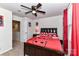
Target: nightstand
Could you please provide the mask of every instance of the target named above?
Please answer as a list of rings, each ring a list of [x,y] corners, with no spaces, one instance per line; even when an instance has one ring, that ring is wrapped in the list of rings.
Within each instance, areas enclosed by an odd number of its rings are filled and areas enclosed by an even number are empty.
[[[34,37],[40,34],[33,34],[33,38]]]

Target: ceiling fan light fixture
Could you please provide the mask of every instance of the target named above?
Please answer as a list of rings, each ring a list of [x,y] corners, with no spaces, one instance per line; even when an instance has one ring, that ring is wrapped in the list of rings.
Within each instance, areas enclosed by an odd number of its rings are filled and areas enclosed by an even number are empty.
[[[34,10],[31,12],[34,14],[37,12]]]
[[[39,13],[45,14],[47,12],[39,10],[38,10],[42,5],[43,4],[39,3],[35,6],[35,5],[30,6],[32,7],[30,8],[26,6],[22,5],[20,6],[24,8],[30,9],[30,11],[24,13],[26,14],[31,13],[35,16],[37,16],[38,12]]]

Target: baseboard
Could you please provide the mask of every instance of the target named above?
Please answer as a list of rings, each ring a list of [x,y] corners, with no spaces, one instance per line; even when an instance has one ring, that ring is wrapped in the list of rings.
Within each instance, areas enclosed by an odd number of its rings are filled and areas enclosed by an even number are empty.
[[[11,49],[8,49],[0,53],[1,54],[8,52],[8,51],[13,49],[14,48],[9,48]]]

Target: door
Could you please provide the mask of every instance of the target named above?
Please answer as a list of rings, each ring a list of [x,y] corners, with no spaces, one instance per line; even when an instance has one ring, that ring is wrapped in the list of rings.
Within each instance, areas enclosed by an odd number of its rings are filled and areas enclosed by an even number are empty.
[[[20,21],[13,20],[12,22],[12,26],[13,28],[12,27],[13,31],[13,41],[20,41]]]

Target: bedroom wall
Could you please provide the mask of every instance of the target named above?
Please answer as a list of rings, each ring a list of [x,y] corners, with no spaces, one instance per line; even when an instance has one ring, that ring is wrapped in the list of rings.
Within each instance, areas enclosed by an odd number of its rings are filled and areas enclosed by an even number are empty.
[[[72,32],[71,34],[72,28],[72,4],[70,4],[68,8],[68,55],[70,55],[71,51],[71,36]]]
[[[35,31],[35,23],[38,22],[41,29],[42,28],[57,28],[58,30],[58,35],[61,40],[63,40],[63,15],[57,15],[59,16],[55,16],[46,18],[39,19],[37,20],[33,20],[33,24],[32,22],[33,26],[32,24],[33,29],[33,33],[35,33],[34,29]]]
[[[0,27],[0,54],[1,54],[11,49],[12,49],[12,12],[8,10],[4,9],[0,7],[0,16],[1,14],[4,18],[4,26],[2,27]]]
[[[33,35],[33,24],[32,26],[33,22],[31,21],[34,21],[28,18],[24,17],[23,20],[24,25],[23,23],[24,30],[23,28],[23,30],[24,34],[27,34],[27,38],[25,38],[26,40],[32,37]],[[28,22],[31,22],[31,27],[28,26]],[[26,36],[24,36],[24,37],[25,37]]]

